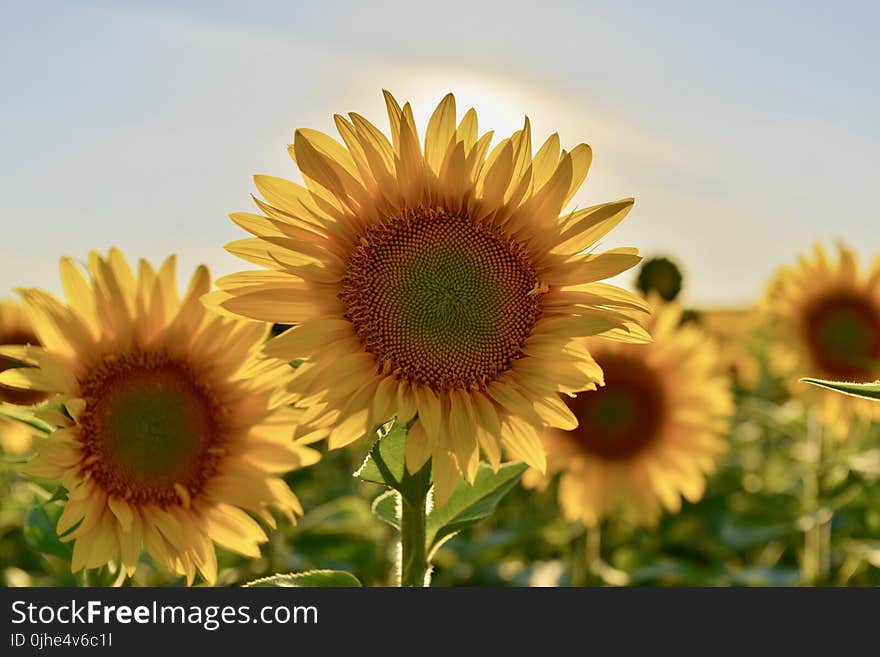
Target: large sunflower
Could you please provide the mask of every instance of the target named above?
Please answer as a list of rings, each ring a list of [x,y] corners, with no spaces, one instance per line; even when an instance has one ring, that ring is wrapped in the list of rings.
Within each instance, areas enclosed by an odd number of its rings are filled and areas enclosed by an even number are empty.
[[[0,379],[5,385],[48,394],[66,410],[40,414],[59,428],[37,444],[37,456],[24,469],[35,477],[59,479],[70,494],[56,528],[63,540],[73,541],[72,571],[118,561],[132,575],[143,548],[156,561],[192,582],[196,569],[211,583],[218,573],[214,543],[254,558],[267,535],[247,512],[254,513],[274,528],[270,506],[291,517],[302,512],[298,500],[277,474],[317,461],[317,452],[292,440],[294,413],[272,402],[273,391],[292,371],[287,363],[255,358],[269,328],[264,324],[231,319],[208,311],[198,299],[210,290],[210,275],[204,266],[196,271],[182,300],[176,290],[175,258],[169,258],[157,272],[143,260],[136,276],[120,251],[111,250],[107,258],[91,253],[86,277],[70,259],[61,260],[61,277],[68,304],[36,288],[19,291],[42,347],[3,347],[6,356],[30,363],[33,367],[4,371]]]
[[[660,518],[663,508],[674,513],[680,509],[682,496],[693,503],[703,496],[706,475],[714,470],[716,457],[726,450],[725,433],[734,406],[727,377],[720,372],[716,349],[704,332],[693,324],[680,325],[681,309],[674,305],[658,306],[648,328],[655,341],[648,345],[602,344],[590,339],[589,347],[605,374],[605,385],[595,391],[584,392],[565,401],[580,423],[575,430],[549,429],[545,434],[549,473],[562,472],[557,495],[564,515],[570,521],[580,520],[589,527],[597,526],[605,516],[624,515],[640,525],[654,526]],[[526,476],[526,485],[539,485],[547,480],[531,470]]]
[[[872,421],[880,420],[880,407],[871,401],[843,395],[817,387],[796,383],[797,379],[806,376],[850,382],[870,382],[880,378],[880,257],[875,261],[867,273],[861,272],[854,252],[839,244],[837,259],[830,259],[822,246],[817,243],[811,256],[800,256],[796,265],[780,268],[768,285],[763,305],[771,330],[783,351],[775,362],[777,373],[785,375],[792,381],[792,391],[816,407],[819,418],[838,440],[846,439],[853,420]]]
[[[265,200],[255,200],[264,214],[233,214],[232,220],[257,237],[228,244],[229,251],[266,269],[223,277],[210,301],[236,315],[298,325],[269,343],[267,354],[285,359],[306,358],[290,387],[292,401],[320,404],[337,419],[328,442],[332,449],[349,444],[394,415],[401,424],[414,420],[407,439],[407,466],[414,471],[432,457],[436,503],[443,503],[462,474],[475,476],[481,450],[496,468],[504,445],[511,455],[543,470],[546,461],[538,435],[545,424],[571,429],[577,421],[557,395],[595,387],[602,375],[580,338],[591,335],[642,342],[647,336],[626,314],[643,304],[627,291],[598,282],[634,266],[639,260],[636,249],[624,248],[597,254],[585,252],[629,213],[632,198],[559,215],[587,175],[592,153],[586,144],[562,152],[555,134],[533,156],[529,124],[488,151],[493,133],[478,134],[476,111],[470,109],[456,126],[455,97],[446,95],[429,121],[422,151],[409,103],[402,107],[386,92],[392,140],[358,114],[334,117],[344,145],[315,130],[299,129],[289,150],[305,181],[305,187],[277,178],[258,176],[255,184]]]
[[[12,300],[0,299],[0,344],[31,345],[39,344],[38,338],[20,305]],[[27,425],[0,417],[0,445],[5,453],[22,454],[29,450],[32,442],[33,430]],[[35,404],[46,397],[43,393],[16,389],[0,384],[0,404],[7,403],[26,405]],[[0,355],[0,372],[22,364],[14,360]]]

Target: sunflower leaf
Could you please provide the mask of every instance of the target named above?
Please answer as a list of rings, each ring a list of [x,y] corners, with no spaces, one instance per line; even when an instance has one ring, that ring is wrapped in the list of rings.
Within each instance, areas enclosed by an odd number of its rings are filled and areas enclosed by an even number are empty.
[[[394,490],[387,490],[376,498],[373,502],[371,508],[373,514],[380,519],[398,531],[400,530],[400,494]]]
[[[56,529],[57,521],[63,509],[63,505],[43,503],[33,505],[25,517],[22,532],[26,542],[31,548],[39,552],[63,558],[69,561],[72,557],[72,544],[60,541]]]
[[[492,515],[499,501],[516,485],[528,466],[522,463],[504,463],[496,474],[487,464],[481,464],[472,486],[463,480],[459,483],[448,502],[441,507],[432,509],[427,518],[426,543],[430,559],[444,542],[463,529]]]
[[[880,400],[880,381],[869,383],[855,383],[831,381],[812,378],[802,378],[800,381],[839,392],[845,394],[853,396],[876,400]]]
[[[344,571],[324,570],[313,570],[300,573],[278,574],[252,581],[242,586],[247,588],[260,587],[318,587],[341,588],[362,587],[361,582],[352,574]]]
[[[406,470],[405,465],[405,442],[407,433],[405,428],[395,425],[386,432],[378,431],[380,437],[374,444],[360,468],[353,475],[365,481],[389,486],[397,491],[401,488]]]
[[[6,403],[0,403],[0,417],[4,417],[27,425],[43,433],[51,433],[56,428],[35,416],[33,412],[35,409],[25,407],[21,407]]]
[[[411,475],[407,470],[405,460],[405,445],[408,431],[406,427],[394,424],[388,431],[379,430],[380,437],[373,446],[363,463],[354,476],[366,481],[387,486],[398,492],[406,499],[418,504],[418,500],[423,500],[430,486],[430,465],[426,464],[419,472]]]

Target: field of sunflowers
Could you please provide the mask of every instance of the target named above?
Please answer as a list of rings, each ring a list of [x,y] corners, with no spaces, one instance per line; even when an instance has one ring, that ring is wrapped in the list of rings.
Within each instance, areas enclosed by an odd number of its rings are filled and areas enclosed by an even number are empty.
[[[633,198],[582,208],[568,205],[591,166],[592,151],[585,143],[566,150],[555,135],[533,146],[529,122],[506,140],[480,130],[475,109],[460,113],[451,94],[442,99],[420,137],[409,105],[386,93],[388,125],[381,128],[357,114],[335,117],[339,138],[300,128],[290,149],[304,184],[267,176],[255,177],[257,211],[230,215],[247,236],[225,246],[242,260],[241,271],[213,281],[206,267],[178,275],[175,257],[154,264],[115,249],[60,259],[63,299],[30,287],[0,306],[0,583],[5,586],[343,585],[390,586],[870,586],[880,584],[880,406],[870,385],[859,398],[801,380],[871,383],[880,375],[880,260],[862,264],[845,244],[820,245],[785,262],[747,308],[690,308],[679,303],[688,267],[672,254],[640,256],[637,248],[603,249],[602,241],[630,212]]]

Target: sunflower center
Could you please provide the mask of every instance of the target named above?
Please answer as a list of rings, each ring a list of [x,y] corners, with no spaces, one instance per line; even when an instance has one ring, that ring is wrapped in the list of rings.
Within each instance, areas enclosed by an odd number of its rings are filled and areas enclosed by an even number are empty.
[[[191,497],[199,492],[208,478],[215,473],[222,440],[218,423],[220,409],[211,391],[187,364],[161,353],[135,352],[107,358],[80,384],[87,407],[80,419],[85,467],[108,494],[115,494],[135,503],[179,504],[180,494],[175,485],[184,487]]]
[[[605,377],[605,386],[593,391],[581,392],[575,399],[565,398],[567,404],[579,422],[579,426],[570,433],[581,447],[592,454],[606,460],[622,460],[630,458],[642,451],[658,438],[665,412],[665,399],[662,388],[655,373],[639,359],[620,355],[608,355],[598,360]]]
[[[815,363],[829,376],[839,380],[862,381],[874,380],[880,356],[880,310],[867,299],[850,293],[843,292],[822,297],[807,309],[804,325],[809,349]]]
[[[382,371],[437,390],[482,388],[522,354],[522,346],[540,315],[539,280],[522,247],[491,228],[438,210],[421,209],[369,229],[350,258],[340,297],[347,306],[347,315],[367,351],[374,354]]]
[[[8,387],[0,384],[0,401],[21,405],[32,405],[46,398],[45,393],[38,391],[24,390]],[[0,345],[40,345],[39,340],[35,334],[25,331],[17,331],[6,334],[0,334]],[[17,367],[21,367],[23,364],[0,355],[0,372]]]

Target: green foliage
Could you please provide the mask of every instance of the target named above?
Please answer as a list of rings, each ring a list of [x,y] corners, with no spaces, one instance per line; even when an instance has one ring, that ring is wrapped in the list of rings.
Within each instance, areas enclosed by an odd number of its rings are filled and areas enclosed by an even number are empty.
[[[525,465],[518,463],[504,464],[497,473],[482,463],[473,484],[461,481],[445,505],[428,509],[426,496],[430,482],[430,463],[426,464],[419,473],[408,473],[405,462],[406,429],[395,425],[389,430],[379,432],[380,438],[376,442],[355,476],[365,481],[387,485],[390,489],[373,500],[372,511],[376,516],[398,531],[403,531],[402,541],[405,558],[412,552],[411,544],[419,545],[415,558],[429,562],[440,546],[459,531],[491,516],[499,501],[515,486],[526,469]],[[424,527],[414,528],[407,524],[407,518],[419,518]],[[411,564],[405,562],[402,567],[404,579]],[[419,583],[423,575],[420,571],[414,577]]]
[[[432,509],[428,515],[426,543],[429,555],[433,554],[443,543],[460,531],[491,516],[501,499],[516,486],[528,466],[521,463],[509,463],[501,466],[496,474],[487,464],[481,464],[473,485],[462,480],[445,506]]]
[[[499,502],[518,482],[527,467],[520,463],[503,464],[496,474],[487,464],[481,464],[473,484],[461,481],[446,504],[441,507],[433,508],[428,512],[426,530],[426,548],[430,554],[457,532],[490,516]],[[372,510],[375,515],[396,529],[400,529],[400,498],[416,498],[417,477],[407,471],[405,463],[406,429],[395,426],[386,432],[382,432],[355,476],[365,481],[387,485],[391,489],[382,494],[373,501]]]
[[[408,487],[410,474],[406,471],[405,460],[405,454],[406,428],[395,424],[387,431],[379,430],[379,438],[374,444],[360,468],[353,475],[365,481],[388,486],[401,493]]]
[[[804,378],[800,381],[833,390],[845,394],[853,396],[876,400],[880,400],[880,381],[869,383],[855,383],[831,381],[812,378]]]
[[[371,506],[371,510],[374,515],[385,522],[396,530],[400,531],[400,505],[402,501],[398,492],[392,489],[386,491],[377,497],[373,502]]]
[[[62,542],[56,532],[58,518],[63,510],[63,505],[55,503],[48,504],[34,504],[26,514],[23,527],[23,534],[28,546],[41,553],[57,556],[69,560],[72,554],[72,548],[71,543]]]
[[[34,415],[34,409],[12,405],[4,402],[0,402],[0,418],[4,417],[29,426],[38,431],[44,433],[50,433],[55,427],[40,419]]]
[[[331,587],[340,588],[361,587],[362,585],[358,579],[349,572],[328,570],[315,570],[301,573],[279,574],[263,578],[247,583],[243,587]]]

